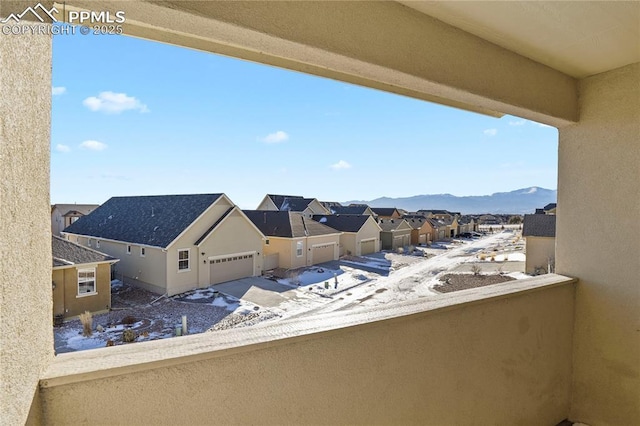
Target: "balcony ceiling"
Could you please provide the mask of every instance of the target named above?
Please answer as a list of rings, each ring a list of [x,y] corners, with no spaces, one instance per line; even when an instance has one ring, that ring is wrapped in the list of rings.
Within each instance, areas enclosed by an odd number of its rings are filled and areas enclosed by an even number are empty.
[[[640,2],[634,1],[607,2],[515,1],[488,2],[456,1],[437,2],[431,1],[397,1],[402,4],[488,41],[576,78],[581,78],[621,67],[633,63],[640,62]]]

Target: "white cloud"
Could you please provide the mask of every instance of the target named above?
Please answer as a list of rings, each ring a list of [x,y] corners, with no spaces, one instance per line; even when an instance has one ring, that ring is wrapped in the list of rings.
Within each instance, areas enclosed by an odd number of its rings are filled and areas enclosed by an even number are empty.
[[[60,86],[54,87],[56,86],[52,87],[52,96],[61,95],[65,93],[66,93],[66,87]]]
[[[495,136],[497,134],[498,130],[494,128],[490,129],[488,129],[484,130],[483,134],[490,136]]]
[[[329,166],[333,169],[335,170],[339,170],[348,169],[352,167],[349,163],[343,160],[341,160],[336,163]]]
[[[68,146],[63,144],[57,144],[55,148],[57,152],[70,152],[71,150],[72,149]]]
[[[272,144],[273,143],[279,143],[287,141],[289,139],[289,135],[285,132],[280,130],[273,133],[269,134],[265,137],[260,139],[262,141],[266,143]]]
[[[92,111],[98,111],[110,114],[118,114],[124,111],[131,110],[137,110],[142,113],[150,112],[147,106],[134,97],[128,96],[124,93],[115,93],[110,91],[100,92],[97,97],[92,96],[87,98],[83,101],[83,105]]]
[[[515,121],[511,121],[510,120],[509,125],[514,126],[521,126],[526,124],[527,120],[523,119]]]
[[[101,142],[93,140],[88,140],[86,141],[85,141],[80,144],[80,148],[85,149],[96,151],[102,151],[106,149],[107,145]]]

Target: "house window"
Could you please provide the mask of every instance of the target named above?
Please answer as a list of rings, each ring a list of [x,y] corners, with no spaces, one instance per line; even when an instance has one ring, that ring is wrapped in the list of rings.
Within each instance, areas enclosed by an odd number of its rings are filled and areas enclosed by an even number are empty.
[[[82,269],[78,270],[78,294],[79,296],[96,293],[95,268],[90,269]]]
[[[302,241],[298,241],[296,245],[296,253],[297,257],[301,257],[303,254],[303,243]]]
[[[178,250],[178,270],[189,270],[189,249],[181,249],[183,250]]]
[[[131,253],[131,245],[127,245],[126,248],[126,253],[130,255]]]
[[[96,248],[100,248],[100,242],[98,239],[96,242]]]
[[[87,242],[88,247],[91,247],[92,245],[91,239],[88,239]]]
[[[141,247],[140,250],[140,256],[143,257],[146,255],[146,249],[143,247]]]

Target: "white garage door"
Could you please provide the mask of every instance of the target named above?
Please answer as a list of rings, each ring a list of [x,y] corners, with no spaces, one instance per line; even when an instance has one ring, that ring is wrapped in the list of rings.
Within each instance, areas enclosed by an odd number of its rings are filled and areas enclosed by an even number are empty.
[[[317,264],[334,260],[334,253],[335,243],[331,243],[329,244],[325,244],[312,247],[312,258],[313,264]]]
[[[249,254],[247,255],[231,255],[228,257],[210,260],[210,283],[215,284],[238,279],[253,276],[253,272],[254,254]]]
[[[393,239],[393,249],[404,246],[403,245],[403,236],[394,236]]]
[[[422,234],[420,235],[419,236],[419,243],[422,244],[426,244],[427,241],[426,236],[427,238],[426,234]]]
[[[375,240],[371,240],[367,241],[362,241],[361,244],[361,253],[362,255],[374,253],[375,251]]]

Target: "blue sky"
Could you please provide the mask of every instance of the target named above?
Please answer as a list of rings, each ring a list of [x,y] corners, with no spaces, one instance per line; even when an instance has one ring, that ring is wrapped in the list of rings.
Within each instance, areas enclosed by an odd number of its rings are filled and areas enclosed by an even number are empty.
[[[217,55],[123,36],[87,35],[54,35],[53,52],[51,191],[52,203],[102,203],[112,196],[224,192],[241,208],[255,208],[266,192],[299,195],[333,201],[368,200],[383,196],[396,197],[426,194],[482,195],[533,186],[555,189],[557,180],[557,129],[510,116],[497,119],[348,84]]]

